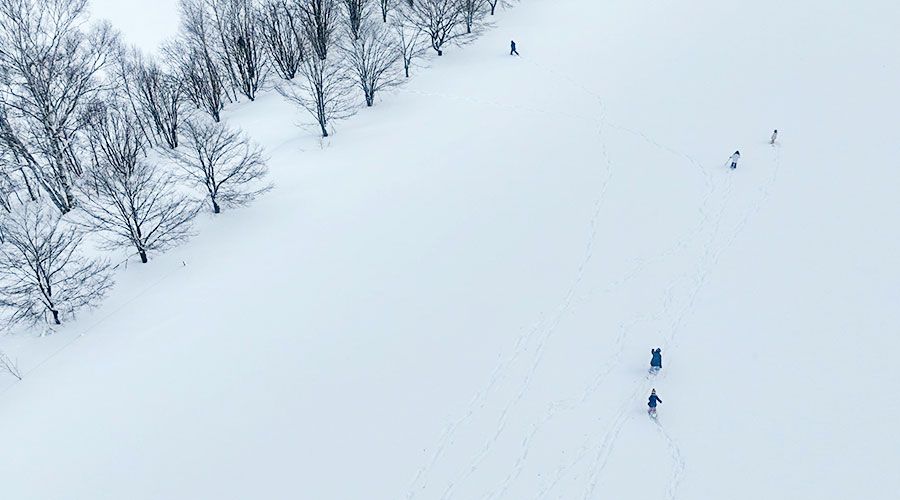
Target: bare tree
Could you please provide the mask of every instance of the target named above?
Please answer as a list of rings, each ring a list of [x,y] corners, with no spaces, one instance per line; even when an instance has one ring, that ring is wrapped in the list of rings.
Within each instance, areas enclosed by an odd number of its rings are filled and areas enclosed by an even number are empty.
[[[90,126],[91,165],[85,177],[84,190],[84,217],[78,221],[82,226],[106,235],[107,247],[134,247],[144,264],[148,261],[147,252],[166,248],[189,238],[191,222],[199,210],[199,205],[175,190],[176,182],[174,176],[144,158],[142,136],[133,118],[124,113],[98,105],[88,119]]]
[[[101,24],[86,32],[82,30],[85,20],[85,0],[0,0],[0,95],[2,138],[18,156],[50,200],[64,214],[75,206],[73,176],[81,175],[81,167],[74,145],[79,126],[77,117],[85,103],[90,102],[102,87],[98,74],[106,65],[111,50],[117,43],[117,39],[108,24]]]
[[[459,0],[415,0],[404,11],[403,15],[408,24],[413,25],[429,37],[432,47],[438,55],[442,55],[442,47],[448,42],[462,35],[457,28],[463,21],[463,3]]]
[[[181,0],[180,4],[182,20],[181,30],[178,38],[163,49],[171,67],[176,68],[177,75],[181,78],[188,99],[199,108],[207,111],[217,123],[220,119],[220,112],[223,108],[226,97],[226,86],[215,53],[213,25],[201,0]]]
[[[295,76],[301,62],[305,55],[302,26],[294,5],[286,0],[270,0],[260,7],[259,19],[261,35],[273,67],[280,77],[291,81]]]
[[[500,2],[502,0],[486,0],[488,4],[490,7],[490,14],[491,16],[495,15],[495,10],[497,6]]]
[[[466,27],[466,33],[471,34],[474,26],[484,17],[485,13],[486,0],[459,0],[461,4],[463,21]]]
[[[349,46],[345,48],[347,63],[354,75],[357,85],[363,92],[367,106],[371,107],[374,103],[375,92],[399,83],[395,65],[401,55],[392,44],[391,35],[382,25],[367,20],[360,29],[359,36],[354,40],[349,40]]]
[[[355,40],[360,37],[362,26],[368,15],[370,0],[340,0],[344,7],[348,30],[351,39]]]
[[[330,58],[326,60],[315,58],[307,58],[301,65],[301,72],[302,78],[300,83],[289,82],[276,88],[279,93],[284,97],[297,104],[314,116],[321,130],[323,137],[328,137],[327,125],[332,120],[344,118],[352,114],[353,104],[350,96],[352,89],[352,83],[346,75],[341,65]]]
[[[178,128],[183,112],[184,85],[178,78],[164,71],[152,57],[146,57],[136,50],[130,54],[122,56],[118,68],[118,83],[122,87],[135,114],[140,117],[142,127],[149,139],[156,143],[164,143],[170,148],[178,147]]]
[[[415,59],[421,56],[426,49],[421,36],[422,32],[416,28],[400,22],[395,22],[394,27],[395,34],[394,41],[394,49],[402,63],[404,68],[405,77],[409,78],[409,69],[413,64]]]
[[[387,23],[389,14],[393,11],[396,6],[396,2],[399,0],[378,0],[381,15],[383,23]]]
[[[182,149],[171,153],[186,174],[188,180],[206,190],[214,212],[218,214],[221,210],[220,205],[235,206],[246,204],[262,193],[269,189],[269,186],[260,186],[260,182],[267,173],[266,162],[261,149],[245,136],[222,125],[194,120],[187,122],[184,128],[185,139]]]
[[[77,252],[85,234],[74,227],[62,227],[60,213],[52,214],[39,203],[27,203],[4,220],[4,242],[0,247],[0,289],[3,299],[0,305],[8,312],[7,319],[12,324],[23,322],[35,324],[44,319],[51,319],[56,324],[61,324],[61,317],[71,317],[79,308],[96,306],[112,284],[106,263],[99,260],[85,258]]]
[[[259,31],[258,12],[252,0],[206,0],[210,3],[212,14],[216,21],[222,64],[226,67],[235,87],[243,94],[253,101],[265,77],[264,43]]]
[[[327,58],[328,50],[331,45],[335,27],[335,18],[337,14],[334,4],[335,0],[296,0],[300,15],[301,23],[307,39],[315,55],[323,61]]]
[[[18,365],[17,361],[12,359],[7,356],[4,352],[0,351],[0,371],[5,371],[16,378],[21,381],[23,377]]]

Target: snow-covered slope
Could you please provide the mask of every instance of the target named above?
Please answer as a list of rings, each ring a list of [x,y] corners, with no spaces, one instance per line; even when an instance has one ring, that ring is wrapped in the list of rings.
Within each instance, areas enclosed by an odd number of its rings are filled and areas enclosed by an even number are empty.
[[[897,379],[892,357],[900,345],[900,236],[896,230],[899,143],[894,122],[900,80],[895,23],[900,10],[893,2],[794,2],[721,0],[716,2],[529,0],[500,16],[498,27],[464,49],[449,50],[405,86],[338,127],[337,135],[323,143],[294,124],[308,120],[272,94],[229,110],[228,117],[267,147],[276,189],[252,206],[205,221],[193,242],[143,266],[131,264],[107,304],[66,330],[42,339],[2,339],[6,348],[22,355],[27,378],[0,392],[0,492],[3,499],[352,499],[483,500],[628,498],[633,499],[892,498],[899,487],[900,442],[890,382]],[[650,347],[663,347],[664,370],[653,378],[647,374]],[[663,400],[657,422],[646,418],[646,398],[654,386]],[[723,165],[735,148],[743,154],[737,171]],[[509,39],[516,39],[521,58],[507,56]],[[781,134],[775,148],[767,143],[773,128]]]

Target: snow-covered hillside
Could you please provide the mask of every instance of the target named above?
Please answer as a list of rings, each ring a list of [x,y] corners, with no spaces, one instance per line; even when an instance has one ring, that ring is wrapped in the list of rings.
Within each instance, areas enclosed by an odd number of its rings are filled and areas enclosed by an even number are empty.
[[[453,48],[372,107],[337,125],[336,135],[321,142],[310,120],[273,92],[226,110],[226,117],[266,147],[275,189],[249,207],[207,218],[194,240],[144,265],[132,261],[104,306],[51,336],[1,338],[0,347],[20,358],[26,379],[0,385],[0,499],[347,499],[466,500],[629,499],[894,498],[900,489],[900,435],[895,422],[893,354],[900,348],[900,261],[897,90],[900,86],[900,4],[884,1],[810,1],[527,0],[499,14],[495,28],[464,48]],[[654,377],[647,373],[651,347],[663,347],[664,369]],[[656,422],[645,413],[651,387],[663,399]],[[733,172],[724,163],[737,148],[743,159]],[[521,57],[508,56],[509,39],[516,40]]]

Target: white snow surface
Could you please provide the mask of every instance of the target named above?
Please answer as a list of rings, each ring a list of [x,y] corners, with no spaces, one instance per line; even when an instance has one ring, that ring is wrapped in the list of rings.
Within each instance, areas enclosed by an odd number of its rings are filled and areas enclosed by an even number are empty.
[[[149,53],[156,52],[166,40],[174,38],[177,32],[180,21],[178,14],[179,6],[179,0],[88,0],[88,10],[94,19],[102,19],[110,22],[122,35],[124,42],[129,45],[134,45]]]
[[[403,86],[343,123],[331,139],[319,141],[308,118],[269,91],[256,102],[228,107],[227,118],[265,145],[275,189],[250,207],[204,218],[193,241],[144,265],[131,261],[105,305],[50,336],[7,336],[0,346],[20,360],[26,379],[0,378],[0,499],[385,499],[428,500],[895,498],[900,487],[895,354],[900,346],[900,256],[897,112],[900,81],[896,1],[796,1],[527,0],[497,16],[497,26],[468,46],[448,50]],[[647,374],[651,347],[663,347],[664,368],[656,377]],[[645,413],[651,387],[663,400],[656,422]],[[742,162],[733,172],[724,163],[737,148]],[[521,57],[508,57],[509,39],[516,39]],[[780,142],[767,144],[776,127]]]

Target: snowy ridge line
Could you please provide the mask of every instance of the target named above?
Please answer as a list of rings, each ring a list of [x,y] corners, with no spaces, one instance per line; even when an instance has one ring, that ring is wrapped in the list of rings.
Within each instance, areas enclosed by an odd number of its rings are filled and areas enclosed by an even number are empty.
[[[70,347],[78,340],[85,336],[92,331],[98,326],[117,314],[123,309],[175,274],[176,272],[185,268],[186,264],[185,264],[170,271],[148,285],[139,292],[108,313],[101,317],[43,359],[35,364],[30,368],[22,372],[22,378],[36,371],[52,359]],[[17,384],[12,384],[1,390],[0,394],[4,394]],[[129,258],[113,267],[114,270],[123,264],[127,265]]]

